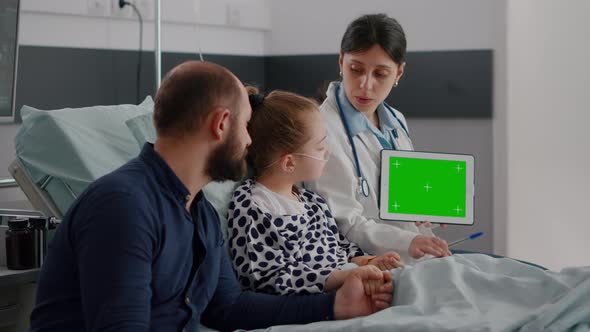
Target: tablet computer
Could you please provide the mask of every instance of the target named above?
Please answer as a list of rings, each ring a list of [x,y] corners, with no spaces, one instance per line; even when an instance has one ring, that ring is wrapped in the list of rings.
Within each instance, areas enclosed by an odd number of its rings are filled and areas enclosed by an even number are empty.
[[[409,222],[426,221],[433,223],[468,225],[474,225],[474,157],[470,155],[423,152],[410,151],[382,150],[381,155],[380,210],[380,218],[384,220],[409,221]]]

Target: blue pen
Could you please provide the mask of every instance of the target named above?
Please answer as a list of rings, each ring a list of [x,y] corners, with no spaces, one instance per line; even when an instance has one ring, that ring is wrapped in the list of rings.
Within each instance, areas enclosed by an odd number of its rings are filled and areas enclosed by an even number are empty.
[[[457,240],[448,244],[448,246],[449,248],[459,244],[463,242],[468,240],[472,240],[480,237],[485,233],[483,232],[479,232],[470,235],[462,239]]]

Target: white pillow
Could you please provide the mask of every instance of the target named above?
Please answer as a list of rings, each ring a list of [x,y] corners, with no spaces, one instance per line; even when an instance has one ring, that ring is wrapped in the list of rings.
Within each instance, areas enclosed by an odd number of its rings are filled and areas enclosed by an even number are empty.
[[[157,136],[153,121],[153,111],[148,113],[142,114],[128,120],[125,123],[138,143],[141,148],[146,142],[153,143],[155,142]]]
[[[142,114],[153,112],[154,104],[150,96],[139,105],[102,105],[80,108],[70,108],[48,111],[39,110],[25,105],[21,108],[22,125],[15,139],[15,150],[17,156],[34,182],[39,183],[52,179],[45,188],[61,211],[65,213],[75,196],[79,195],[89,184],[101,176],[114,170],[139,154],[140,149],[125,124],[126,120]],[[59,184],[62,188],[53,188]]]

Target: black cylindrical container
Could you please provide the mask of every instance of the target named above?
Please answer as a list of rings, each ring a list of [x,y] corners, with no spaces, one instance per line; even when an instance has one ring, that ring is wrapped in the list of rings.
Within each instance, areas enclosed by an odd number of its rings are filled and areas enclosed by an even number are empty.
[[[34,236],[34,242],[36,258],[36,267],[41,267],[44,261],[45,255],[47,248],[47,235],[48,219],[44,217],[30,217],[29,220],[29,226],[33,232]]]
[[[6,249],[7,269],[19,270],[36,268],[35,240],[33,231],[29,227],[27,219],[14,219],[8,221],[9,228],[6,232]]]

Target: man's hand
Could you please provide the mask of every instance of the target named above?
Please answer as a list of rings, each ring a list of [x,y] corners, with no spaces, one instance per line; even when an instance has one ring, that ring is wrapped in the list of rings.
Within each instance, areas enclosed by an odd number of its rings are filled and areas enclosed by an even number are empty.
[[[350,274],[351,270],[341,271],[343,270],[333,270],[328,276],[328,277],[325,282],[324,289],[325,291],[329,291],[331,290],[340,288],[344,282],[347,276]]]
[[[379,256],[373,258],[369,260],[367,265],[373,265],[383,271],[393,269],[404,265],[399,254],[395,252],[391,251]]]
[[[380,271],[376,266],[362,266],[351,271],[345,280],[343,285],[336,293],[334,308],[334,315],[335,319],[347,319],[361,316],[365,316],[389,307],[393,297],[393,283],[389,273]]]
[[[410,256],[416,259],[423,257],[426,253],[437,257],[444,257],[452,255],[448,248],[448,245],[446,241],[437,237],[432,237],[419,235],[414,238],[410,244],[409,251]]]

